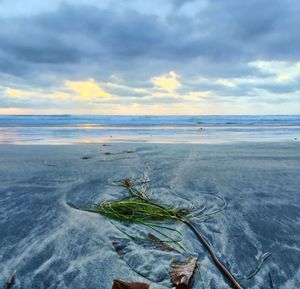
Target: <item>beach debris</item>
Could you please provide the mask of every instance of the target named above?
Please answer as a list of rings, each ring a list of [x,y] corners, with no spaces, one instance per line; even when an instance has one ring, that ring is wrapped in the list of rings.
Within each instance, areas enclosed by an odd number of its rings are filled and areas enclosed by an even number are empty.
[[[131,241],[129,239],[121,238],[113,238],[115,239],[111,239],[111,242],[113,247],[119,256],[122,257],[126,254],[126,248],[128,247],[128,243]]]
[[[124,186],[128,188],[130,187],[132,183],[131,179],[127,178],[125,178],[123,184],[124,182]]]
[[[156,225],[155,223],[160,221],[175,220],[180,221],[184,213],[185,215],[185,210],[182,209],[164,206],[149,200],[137,198],[135,199],[126,199],[118,201],[110,201],[101,203],[93,208],[82,209],[89,212],[97,213],[118,221],[134,223],[148,225]]]
[[[234,288],[238,289],[242,289],[241,285],[238,282],[232,274],[223,264],[219,259],[215,253],[213,249],[207,240],[198,229],[197,229],[193,223],[186,219],[182,219],[183,224],[184,223],[191,229],[208,252],[216,266],[231,284]]]
[[[82,157],[81,158],[81,159],[86,160],[91,159],[91,157],[89,156],[84,156]]]
[[[143,225],[156,232],[165,238],[167,242],[174,244],[183,250],[185,250],[180,243],[182,234],[175,228],[164,224],[163,222],[169,221],[180,220],[182,215],[183,210],[181,209],[170,207],[165,207],[153,201],[139,197],[138,193],[133,192],[132,194],[136,196],[135,198],[126,199],[119,201],[113,201],[101,203],[93,208],[81,209],[90,212],[100,214],[117,221]],[[171,232],[177,235],[177,238],[171,236]],[[162,230],[169,231],[167,233]]]
[[[166,252],[175,252],[181,254],[183,254],[181,252],[170,245],[169,245],[166,241],[162,240],[153,234],[149,232],[146,238],[132,236],[127,233],[119,228],[117,227],[120,230],[132,240],[138,244],[141,245],[146,248],[153,249]],[[111,241],[114,248],[118,254],[119,256],[123,256],[125,247],[128,245],[129,239],[113,238],[111,238]]]
[[[197,265],[197,257],[193,257],[185,260],[173,260],[171,264],[170,278],[172,283],[175,287],[177,289],[188,289],[189,287],[190,281],[194,273],[195,269]]]
[[[153,244],[153,248],[155,248],[155,249],[167,252],[172,252],[172,251],[181,253],[180,252],[171,246],[166,242],[162,240],[153,234],[152,233],[148,233],[148,239],[147,237],[148,242],[152,243]]]
[[[131,179],[131,182],[123,180],[112,183],[115,185],[121,186],[126,188],[129,196],[125,199],[118,201],[112,201],[101,203],[92,208],[82,209],[86,211],[99,214],[120,222],[143,225],[165,237],[167,242],[171,242],[186,252],[185,248],[180,244],[182,233],[175,228],[168,225],[171,221],[176,222],[180,222],[186,225],[195,235],[199,241],[207,251],[214,263],[227,280],[231,283],[232,287],[238,289],[243,289],[239,283],[229,270],[224,266],[217,256],[212,247],[205,237],[190,219],[196,219],[200,211],[194,208],[178,208],[160,203],[150,198],[147,194],[148,184],[150,180],[147,173],[144,173],[140,179]],[[204,222],[207,218],[217,214],[224,210],[226,206],[226,202],[224,198],[217,196],[223,201],[223,206],[220,208],[202,215],[200,216],[205,218]],[[171,234],[164,232],[167,230],[173,233],[177,233],[180,238],[175,238],[171,236]],[[200,212],[203,213],[203,207]]]
[[[127,282],[119,279],[115,279],[113,283],[112,289],[150,289],[150,285],[145,283],[139,282]]]
[[[265,253],[261,256],[259,264],[257,266],[253,272],[246,277],[247,281],[248,280],[254,277],[260,270],[264,262],[270,257],[272,253],[271,252],[267,252]]]
[[[7,279],[4,285],[3,289],[8,289],[12,288],[15,283],[15,272],[11,274]]]

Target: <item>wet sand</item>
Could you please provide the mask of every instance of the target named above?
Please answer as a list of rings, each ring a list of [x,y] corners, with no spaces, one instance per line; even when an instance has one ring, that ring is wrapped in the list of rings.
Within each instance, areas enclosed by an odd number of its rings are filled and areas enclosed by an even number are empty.
[[[17,270],[15,288],[97,288],[110,289],[113,279],[118,278],[133,281],[147,281],[134,272],[128,265],[160,282],[152,282],[152,289],[171,288],[167,274],[169,262],[175,255],[171,253],[159,253],[141,246],[131,246],[125,260],[120,258],[111,246],[111,238],[127,238],[104,217],[75,210],[67,206],[67,202],[83,205],[124,197],[124,191],[110,185],[113,180],[137,176],[150,165],[151,190],[154,197],[162,202],[184,206],[210,204],[214,194],[225,198],[228,204],[223,212],[199,226],[223,262],[229,265],[234,275],[248,275],[255,267],[263,253],[270,251],[272,255],[253,279],[240,281],[244,288],[270,288],[269,272],[278,288],[300,288],[300,190],[300,143],[294,142],[227,144],[114,144],[105,147],[100,144],[57,146],[28,146],[0,145],[1,160],[0,165],[0,287],[11,272]],[[182,231],[186,248],[199,258],[201,272],[205,288],[230,288],[203,248],[182,224],[177,227]],[[200,282],[195,288],[201,288]]]

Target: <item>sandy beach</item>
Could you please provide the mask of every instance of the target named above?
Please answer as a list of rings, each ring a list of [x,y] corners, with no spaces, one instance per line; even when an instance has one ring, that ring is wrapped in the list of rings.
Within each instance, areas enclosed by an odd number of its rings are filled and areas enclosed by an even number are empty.
[[[300,289],[300,29],[300,0],[275,1],[203,0],[102,0],[0,0],[0,289]]]
[[[233,274],[242,276],[250,274],[264,252],[272,252],[272,256],[265,262],[256,276],[250,280],[239,280],[244,288],[271,288],[270,273],[277,288],[300,288],[300,231],[299,227],[300,215],[299,205],[300,199],[300,157],[299,142],[292,142],[229,144],[115,144],[104,146],[100,144],[56,146],[31,146],[1,145],[0,182],[0,247],[0,284],[4,284],[6,277],[16,270],[16,288],[100,288],[109,289],[116,278],[132,281],[144,281],[151,284],[152,289],[172,288],[168,277],[168,265],[174,254],[164,252],[160,253],[140,246],[132,246],[127,256],[121,259],[111,245],[111,238],[127,238],[108,219],[102,216],[72,209],[67,202],[85,206],[98,202],[122,198],[123,190],[111,185],[112,181],[128,177],[137,177],[148,167],[151,180],[151,195],[162,202],[179,206],[202,205],[210,202],[213,195],[221,195],[227,202],[227,208],[218,215],[198,225],[224,263],[228,265]],[[195,288],[231,288],[214,265],[207,253],[189,230],[179,223],[178,228],[183,234],[183,242],[187,249],[199,258],[202,280]],[[156,282],[145,279],[133,271],[130,266],[143,273]]]

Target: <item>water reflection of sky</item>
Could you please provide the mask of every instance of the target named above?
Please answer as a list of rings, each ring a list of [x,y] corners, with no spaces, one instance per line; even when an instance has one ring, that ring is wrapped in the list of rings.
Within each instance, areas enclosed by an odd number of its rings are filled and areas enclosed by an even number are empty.
[[[300,139],[300,126],[273,126],[269,127],[263,126],[239,126],[213,127],[213,126],[202,128],[198,127],[154,126],[156,127],[130,126],[101,127],[92,125],[82,125],[80,126],[50,127],[6,127],[0,128],[0,143],[23,144],[64,144],[87,143],[120,142],[141,142],[164,143],[221,143],[241,141],[288,141]]]

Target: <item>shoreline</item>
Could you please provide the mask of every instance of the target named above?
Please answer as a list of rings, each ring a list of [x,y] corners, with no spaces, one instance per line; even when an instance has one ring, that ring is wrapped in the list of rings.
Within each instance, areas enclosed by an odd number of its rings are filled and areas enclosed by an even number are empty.
[[[179,116],[173,116],[171,117],[163,116],[83,116],[70,115],[57,117],[47,116],[0,116],[0,143],[23,144],[23,143],[36,144],[57,144],[62,143],[66,144],[97,143],[105,142],[122,143],[130,142],[141,143],[206,143],[210,144],[219,143],[231,143],[243,141],[252,142],[262,142],[285,141],[300,140],[300,116]]]

